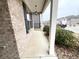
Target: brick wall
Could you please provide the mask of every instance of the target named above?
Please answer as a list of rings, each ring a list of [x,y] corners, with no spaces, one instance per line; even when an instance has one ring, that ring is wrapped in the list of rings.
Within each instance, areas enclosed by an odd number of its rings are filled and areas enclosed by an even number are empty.
[[[22,0],[6,0],[8,1],[9,11],[11,16],[11,20],[14,32],[14,33],[16,40],[17,44],[20,57],[21,58],[23,58],[27,55],[25,54],[27,52],[25,47],[26,47],[27,43],[27,40],[30,39],[28,34],[27,36],[26,34],[26,30],[25,25],[24,14],[22,2]],[[26,51],[26,52],[25,52],[25,51]]]
[[[24,18],[23,8],[22,4],[22,0],[0,0],[0,59],[18,59],[23,58],[27,55],[25,53],[26,49],[25,46],[27,46],[22,44],[28,44],[26,43],[29,38],[30,40],[29,35],[26,35],[25,23]]]
[[[25,22],[24,17],[24,13],[23,9],[22,0],[8,0],[8,4],[11,17],[12,25],[14,30],[14,34],[16,39],[17,44],[20,57],[21,58],[22,58],[25,52],[24,50],[24,46],[23,43],[27,40],[26,33]]]
[[[16,40],[14,33],[14,29],[12,25],[12,21],[10,16],[8,7],[7,0],[0,0],[0,59],[19,59],[19,56],[17,47]]]

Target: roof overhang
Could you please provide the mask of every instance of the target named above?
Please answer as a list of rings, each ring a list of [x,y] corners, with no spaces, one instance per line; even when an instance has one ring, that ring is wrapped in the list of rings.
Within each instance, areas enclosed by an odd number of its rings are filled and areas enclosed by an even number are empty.
[[[23,0],[27,6],[30,11],[30,13],[36,13],[34,12],[41,13],[45,10],[48,5],[50,1],[51,0]]]

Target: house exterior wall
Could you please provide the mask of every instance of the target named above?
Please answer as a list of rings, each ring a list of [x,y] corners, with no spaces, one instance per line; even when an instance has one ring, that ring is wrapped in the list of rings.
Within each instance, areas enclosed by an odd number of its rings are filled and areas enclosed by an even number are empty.
[[[24,54],[28,51],[24,50],[27,48],[25,48],[27,44],[26,42],[28,42],[26,41],[30,39],[29,35],[26,34],[26,30],[24,17],[24,13],[23,9],[22,0],[7,0],[8,2],[9,9],[11,17],[12,26],[13,26],[14,33],[16,40],[17,44],[20,57],[20,58],[24,58],[26,55]],[[24,44],[26,45],[23,45]],[[26,51],[26,52],[25,53],[25,51]]]
[[[26,34],[26,29],[25,25],[24,14],[23,9],[22,0],[0,0],[0,59],[19,59],[23,57],[23,56],[27,56],[25,54],[25,50],[27,52],[25,49],[25,45],[22,44],[26,44],[27,46],[27,43],[26,43],[28,39],[30,39],[29,35]]]
[[[15,19],[11,19],[8,7],[7,0],[2,0],[0,0],[0,59],[20,59],[19,56],[18,49],[17,48],[16,39],[14,33],[15,35],[14,29],[12,24],[12,20],[13,20]],[[10,0],[8,0],[8,1],[12,1]],[[15,0],[12,0],[13,1]]]
[[[32,14],[32,18],[34,26],[34,28],[40,28],[40,14],[34,15],[36,14]]]

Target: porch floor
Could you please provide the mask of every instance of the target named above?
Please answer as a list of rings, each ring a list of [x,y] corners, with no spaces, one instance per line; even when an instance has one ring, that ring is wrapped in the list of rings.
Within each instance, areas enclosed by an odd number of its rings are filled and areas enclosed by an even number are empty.
[[[34,57],[34,58],[42,56],[47,56],[48,55],[47,51],[48,53],[48,42],[46,37],[45,37],[43,32],[41,31],[43,30],[31,30],[31,34],[30,38],[26,44],[24,43],[24,47],[26,45],[26,48],[24,48],[24,55],[23,53],[24,58],[23,56],[24,59],[29,58],[27,59]]]

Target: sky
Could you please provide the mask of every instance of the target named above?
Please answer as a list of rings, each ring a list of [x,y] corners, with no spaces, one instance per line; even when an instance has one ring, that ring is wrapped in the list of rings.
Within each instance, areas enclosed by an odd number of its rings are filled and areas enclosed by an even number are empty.
[[[65,16],[74,15],[79,15],[79,0],[57,0],[59,1],[58,4],[58,9],[57,18],[60,18]],[[43,21],[49,20],[50,18],[50,4],[49,4],[45,11],[42,15],[42,17]]]

